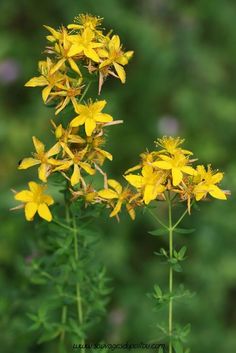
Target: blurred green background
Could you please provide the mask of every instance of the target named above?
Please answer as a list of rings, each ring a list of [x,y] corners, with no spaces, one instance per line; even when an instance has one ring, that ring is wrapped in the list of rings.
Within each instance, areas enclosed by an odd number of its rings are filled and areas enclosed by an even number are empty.
[[[35,171],[18,172],[16,168],[18,161],[32,150],[31,135],[36,134],[44,140],[51,139],[47,123],[53,113],[42,104],[40,90],[24,89],[24,83],[37,72],[37,61],[42,57],[41,53],[45,43],[43,24],[54,26],[70,23],[76,14],[87,12],[104,17],[105,27],[119,34],[126,48],[135,50],[135,55],[127,68],[127,84],[123,87],[117,79],[106,82],[102,95],[109,103],[109,109],[113,116],[124,120],[124,124],[111,129],[109,142],[107,147],[114,155],[114,163],[106,165],[111,175],[119,178],[123,171],[137,162],[139,154],[147,148],[152,149],[154,140],[164,134],[186,137],[186,148],[191,149],[200,161],[225,171],[224,187],[233,191],[228,202],[217,201],[201,204],[201,212],[194,212],[191,218],[186,219],[185,225],[197,230],[191,235],[178,235],[176,242],[179,246],[186,243],[188,247],[188,256],[183,273],[176,278],[198,294],[190,301],[175,308],[175,315],[182,324],[192,322],[192,331],[188,341],[193,353],[225,352],[230,353],[236,351],[236,215],[234,192],[236,188],[236,166],[235,162],[236,134],[236,28],[235,21],[236,1],[126,0],[79,0],[75,1],[51,0],[0,0],[0,131],[1,155],[0,174],[1,178],[0,287],[0,332],[1,352],[12,353],[47,352],[47,345],[37,348],[34,343],[35,337],[27,333],[28,320],[26,316],[28,288],[22,265],[30,255],[30,241],[36,236],[33,224],[29,224],[24,220],[21,212],[10,213],[9,208],[15,205],[10,188],[21,189],[31,177],[35,178]],[[153,228],[152,220],[145,215],[139,214],[133,223],[126,215],[122,215],[120,225],[114,220],[105,221],[102,259],[108,268],[109,276],[113,278],[113,291],[107,317],[102,322],[104,342],[147,342],[156,337],[156,325],[162,319],[159,313],[153,312],[151,303],[146,296],[155,282],[166,284],[166,269],[152,253],[167,243],[165,239],[151,237],[147,232]]]

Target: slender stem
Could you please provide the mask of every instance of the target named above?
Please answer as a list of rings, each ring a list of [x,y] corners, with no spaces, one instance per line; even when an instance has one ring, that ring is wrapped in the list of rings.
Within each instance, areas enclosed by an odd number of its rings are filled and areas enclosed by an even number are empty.
[[[65,305],[63,305],[62,309],[62,313],[61,322],[64,326],[65,325],[67,317],[67,306]],[[60,336],[60,341],[61,347],[63,343],[65,338],[65,330],[63,327],[63,329]]]
[[[166,229],[168,230],[168,228],[158,217],[151,209],[147,208],[146,208],[148,211],[156,221]]]
[[[57,220],[53,219],[52,222],[60,226],[61,227],[70,231],[73,231],[73,227],[72,229],[70,226],[68,226],[65,224]]]
[[[172,229],[174,230],[179,224],[187,214],[188,212],[188,207],[183,213],[177,222],[174,224]]]
[[[81,326],[83,323],[83,311],[81,297],[80,286],[78,282],[76,284],[76,289],[77,307],[77,311],[79,323]],[[75,217],[73,215],[73,222],[74,246],[74,251],[75,261],[77,264],[79,259],[78,246],[78,237],[76,223]],[[84,346],[85,342],[84,343],[84,339],[81,339],[81,345]],[[83,353],[85,352],[85,348],[81,348],[81,353]]]
[[[79,103],[84,99],[91,85],[91,80],[86,87],[80,99],[79,98]]]
[[[173,270],[172,265],[170,262],[169,273],[169,296],[170,294],[169,303],[168,322],[168,328],[170,341],[169,342],[169,353],[172,353],[172,334],[173,326],[172,328],[173,316],[173,303],[172,299],[173,283]],[[167,197],[168,204],[168,208],[169,228],[169,259],[171,260],[173,256],[173,237],[172,218],[172,201],[170,197],[170,193],[168,193],[168,199]]]

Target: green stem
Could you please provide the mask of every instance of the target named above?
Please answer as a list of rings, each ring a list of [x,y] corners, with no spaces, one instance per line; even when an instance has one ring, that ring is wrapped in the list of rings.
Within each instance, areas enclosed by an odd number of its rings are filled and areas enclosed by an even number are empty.
[[[79,323],[81,325],[83,325],[83,311],[81,297],[80,286],[78,282],[76,284],[76,289],[77,307],[77,311]],[[73,225],[74,243],[74,251],[75,261],[77,264],[79,259],[78,246],[78,234],[77,230],[75,217],[73,215]],[[85,343],[84,339],[81,339],[81,344],[83,347]],[[85,348],[81,348],[81,353],[85,353]]]
[[[57,220],[53,219],[52,222],[60,226],[61,227],[70,231],[74,231],[74,229],[69,226],[68,226],[65,224]]]
[[[173,320],[173,302],[172,298],[173,284],[173,270],[172,265],[170,262],[169,273],[169,294],[170,296],[169,301],[168,320],[168,324],[169,340],[170,338],[169,345],[169,353],[172,353],[172,340]],[[168,199],[167,197],[168,205],[168,209],[169,229],[169,259],[171,260],[173,256],[173,237],[172,216],[172,202],[170,198],[170,193],[168,193]]]
[[[151,209],[147,208],[146,208],[148,211],[156,221],[166,229],[168,230],[168,228],[158,217]]]
[[[80,99],[79,98],[79,103],[84,99],[91,85],[91,80],[86,87]]]
[[[173,225],[172,229],[174,230],[180,223],[187,214],[188,212],[188,207],[183,213],[177,222]],[[190,208],[193,204],[193,202],[192,202]]]
[[[62,310],[62,314],[61,321],[62,325],[65,325],[67,318],[67,306],[65,305],[63,305]],[[60,336],[60,345],[62,348],[63,344],[65,337],[65,328],[63,328]]]

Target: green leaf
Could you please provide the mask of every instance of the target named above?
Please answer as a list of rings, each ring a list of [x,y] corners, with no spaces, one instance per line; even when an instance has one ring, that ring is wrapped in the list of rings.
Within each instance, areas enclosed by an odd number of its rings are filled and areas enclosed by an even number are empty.
[[[184,353],[183,345],[178,341],[176,342],[174,342],[173,345],[175,352],[176,353]]]
[[[183,259],[186,252],[187,248],[188,247],[184,246],[179,250],[178,255],[178,259],[181,260]]]
[[[162,347],[159,347],[158,352],[159,353],[164,353],[164,351]]]
[[[182,272],[182,266],[180,264],[177,263],[173,266],[173,270],[176,272]]]
[[[61,331],[59,328],[56,329],[49,332],[47,332],[40,337],[38,341],[39,344],[45,342],[53,340],[57,337],[58,337]]]
[[[196,230],[194,229],[190,229],[178,228],[174,228],[174,230],[173,231],[177,233],[184,234],[189,234],[194,232]]]
[[[183,332],[182,333],[185,338],[190,332],[191,330],[191,324],[187,324],[183,329]]]
[[[159,228],[161,229],[152,230],[154,231],[149,231],[148,233],[154,236],[159,236],[164,235],[168,233],[168,230],[164,228]]]
[[[155,292],[158,296],[159,297],[163,296],[162,295],[162,291],[160,287],[161,286],[155,285],[154,288]]]

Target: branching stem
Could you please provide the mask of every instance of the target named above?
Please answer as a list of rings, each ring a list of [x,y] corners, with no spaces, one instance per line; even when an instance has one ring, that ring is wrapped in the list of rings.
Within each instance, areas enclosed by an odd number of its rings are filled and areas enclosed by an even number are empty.
[[[77,308],[78,320],[81,327],[83,324],[83,312],[81,296],[80,286],[78,282],[76,284],[76,290]],[[79,259],[78,246],[78,232],[77,230],[75,217],[73,215],[73,220],[72,218],[73,223],[73,227],[74,243],[74,249],[75,263],[78,263]],[[85,342],[83,337],[81,340],[82,349],[81,347],[81,353],[85,353],[85,348],[83,348]]]
[[[173,302],[172,298],[173,284],[173,270],[172,266],[171,261],[173,257],[173,238],[172,217],[172,201],[170,197],[170,193],[168,191],[168,196],[167,200],[168,204],[168,211],[169,229],[168,227],[169,233],[169,258],[170,262],[169,273],[169,292],[170,298],[169,298],[168,319],[168,323],[169,343],[169,353],[172,353],[172,336],[173,324],[172,326],[173,320]]]

